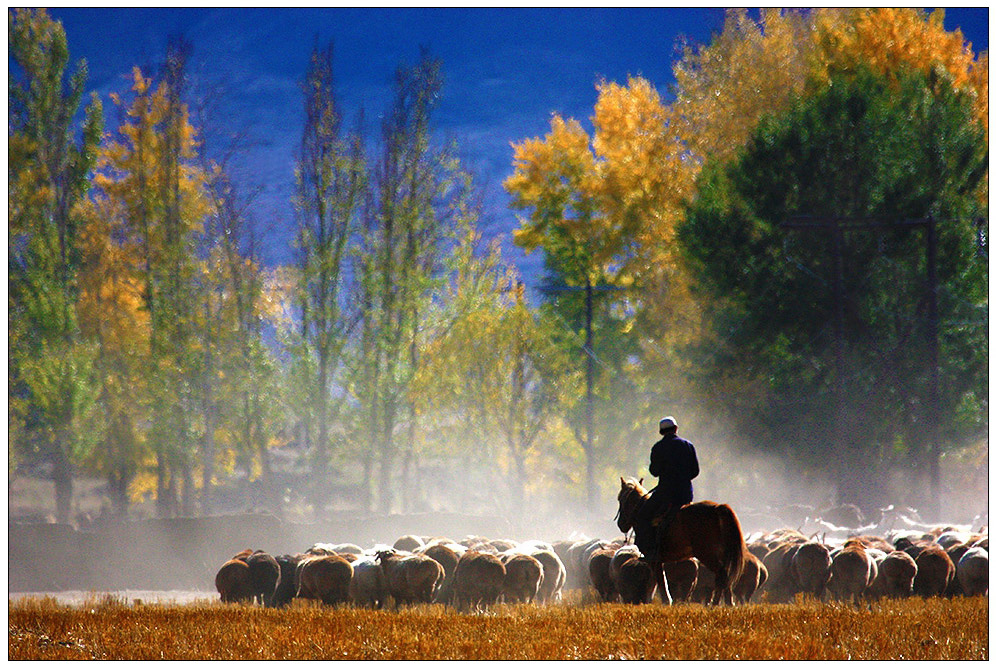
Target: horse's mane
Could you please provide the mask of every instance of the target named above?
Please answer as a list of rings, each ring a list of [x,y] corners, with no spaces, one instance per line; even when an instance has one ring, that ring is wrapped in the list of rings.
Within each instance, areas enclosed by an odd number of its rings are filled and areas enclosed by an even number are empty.
[[[624,484],[630,487],[640,495],[641,497],[646,495],[646,489],[642,485],[639,479],[635,477],[624,477]]]

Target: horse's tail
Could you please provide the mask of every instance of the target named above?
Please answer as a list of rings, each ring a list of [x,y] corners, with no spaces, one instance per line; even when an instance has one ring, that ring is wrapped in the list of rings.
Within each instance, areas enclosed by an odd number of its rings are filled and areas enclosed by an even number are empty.
[[[721,525],[721,540],[723,548],[723,563],[726,570],[730,587],[734,586],[743,572],[746,561],[747,548],[738,518],[730,506],[726,504],[719,504],[717,508]]]

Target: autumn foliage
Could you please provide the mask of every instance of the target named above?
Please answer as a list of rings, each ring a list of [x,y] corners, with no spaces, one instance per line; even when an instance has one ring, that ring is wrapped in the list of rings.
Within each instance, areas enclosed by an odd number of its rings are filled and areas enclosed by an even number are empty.
[[[871,77],[884,107],[901,98],[917,114],[940,105],[952,128],[918,124],[903,145],[988,135],[988,58],[943,25],[942,9],[825,8],[806,10],[732,10],[708,44],[681,44],[672,90],[662,91],[642,77],[596,82],[597,101],[588,120],[552,114],[548,134],[512,142],[511,174],[504,183],[519,222],[512,241],[545,261],[536,305],[498,246],[482,248],[481,192],[453,147],[433,134],[433,118],[443,89],[442,64],[425,52],[414,66],[400,66],[374,141],[360,113],[354,123],[334,93],[332,50],[316,51],[303,75],[302,135],[296,165],[297,189],[286,214],[298,224],[293,262],[275,268],[264,262],[253,188],[239,188],[230,162],[240,148],[212,144],[186,69],[189,45],[172,40],[161,64],[124,73],[125,89],[109,95],[114,123],[102,128],[103,108],[97,96],[83,110],[87,65],[71,63],[64,30],[41,9],[8,12],[11,87],[8,156],[9,339],[9,472],[44,463],[53,468],[59,521],[71,521],[74,475],[84,472],[106,479],[113,513],[124,515],[138,501],[153,501],[158,516],[210,513],[215,487],[260,488],[253,503],[276,510],[294,503],[318,515],[340,503],[386,512],[430,508],[431,487],[515,515],[555,489],[552,511],[599,497],[601,483],[644,466],[646,427],[662,410],[683,412],[683,424],[716,432],[769,400],[773,388],[803,369],[820,393],[831,383],[824,340],[818,356],[799,355],[788,328],[765,334],[764,357],[748,351],[736,366],[722,363],[743,338],[744,314],[729,311],[730,297],[708,290],[724,272],[746,271],[754,281],[748,304],[771,285],[736,244],[722,260],[694,258],[679,231],[709,188],[724,212],[753,218],[742,228],[761,235],[778,221],[761,220],[718,174],[776,136],[790,149],[818,135],[795,131],[810,118],[801,113],[833,87]],[[988,271],[941,263],[942,270],[973,285],[962,291],[941,290],[943,356],[949,375],[972,383],[947,385],[951,450],[984,443],[988,400],[984,380],[957,371],[987,355],[987,338],[963,336],[988,306],[975,289]],[[944,256],[968,263],[987,243],[988,180],[973,168],[962,183],[945,181],[979,156],[960,145],[919,162],[934,171],[890,193],[940,193],[958,206],[927,206],[964,221]],[[922,256],[907,254],[902,280],[912,295],[899,309],[888,295],[868,309],[918,310]],[[875,462],[919,465],[906,439],[884,437],[867,451]],[[768,443],[764,429],[793,412],[774,406],[775,418],[742,438],[790,454],[798,441]],[[909,425],[921,402],[903,396],[892,420]],[[704,215],[702,239],[736,241]],[[763,172],[775,184],[789,150],[778,150]],[[813,301],[815,290],[786,290],[776,304]],[[897,160],[882,169],[893,177],[920,173]],[[900,280],[896,270],[877,266],[879,286]],[[830,104],[818,108],[831,126],[845,116]],[[869,342],[898,322],[874,320]],[[590,386],[594,433],[584,430]],[[826,162],[839,177],[842,164],[835,155]],[[792,155],[824,155],[810,145]],[[925,376],[924,368],[912,363],[911,379]],[[902,330],[892,343],[909,351]]]
[[[581,121],[553,114],[550,134],[514,143],[514,173],[505,182],[513,206],[523,212],[514,239],[528,251],[542,248],[549,265],[568,278],[567,264],[548,262],[564,258],[566,238],[590,253],[574,259],[586,272],[627,291],[618,293],[613,305],[621,310],[636,305],[632,315],[643,379],[652,380],[645,413],[655,413],[662,402],[701,406],[701,398],[711,395],[735,414],[762,400],[780,365],[793,365],[784,347],[790,334],[768,341],[779,352],[779,363],[761,363],[748,357],[746,378],[720,362],[725,354],[724,343],[710,337],[710,328],[735,338],[743,320],[735,314],[717,318],[717,298],[693,277],[675,231],[699,197],[703,167],[737,160],[749,144],[793,108],[820,94],[833,84],[869,73],[888,82],[898,100],[902,83],[919,74],[940,105],[968,104],[988,140],[988,53],[976,54],[958,31],[944,30],[942,11],[885,8],[761,10],[755,20],[746,10],[729,10],[722,31],[706,45],[686,45],[673,69],[676,83],[667,100],[648,81],[632,76],[625,84],[600,82],[589,135]],[[749,272],[754,262],[738,252],[732,240],[723,270]],[[987,179],[971,179],[976,202],[987,206]],[[716,373],[698,385],[688,382],[702,367],[717,366]],[[832,155],[828,166],[843,174],[845,156]],[[946,173],[958,181],[958,166],[973,159],[949,162]],[[703,230],[703,234],[719,240],[726,233],[719,225]],[[776,172],[783,154],[767,157]],[[739,212],[743,205],[734,198],[729,211]]]

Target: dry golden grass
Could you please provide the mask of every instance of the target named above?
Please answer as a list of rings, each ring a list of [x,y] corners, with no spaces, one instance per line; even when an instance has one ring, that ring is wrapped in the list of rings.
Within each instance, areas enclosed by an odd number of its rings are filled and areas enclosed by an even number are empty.
[[[9,660],[281,660],[597,660],[601,659],[988,660],[988,597],[892,601],[857,607],[802,601],[786,605],[758,604],[733,608],[707,608],[699,605],[629,606],[616,604],[540,606],[500,606],[484,614],[462,615],[438,604],[397,611],[373,611],[351,608],[323,608],[299,602],[287,610],[267,610],[252,606],[214,603],[182,605],[127,604],[107,598],[76,607],[57,604],[53,599],[24,599],[9,603]]]

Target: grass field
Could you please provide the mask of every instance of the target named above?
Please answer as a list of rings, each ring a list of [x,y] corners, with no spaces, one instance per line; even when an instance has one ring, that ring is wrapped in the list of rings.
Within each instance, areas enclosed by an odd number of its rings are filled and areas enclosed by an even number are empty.
[[[857,607],[806,601],[782,605],[756,604],[732,608],[708,608],[697,604],[628,606],[617,604],[538,606],[500,606],[486,613],[462,615],[438,604],[397,611],[372,611],[354,608],[323,608],[301,601],[285,611],[216,603],[182,605],[128,604],[111,598],[95,599],[81,606],[61,605],[50,598],[9,600],[9,660],[477,660],[734,659],[767,660],[988,660],[988,597],[975,598],[888,600]]]

